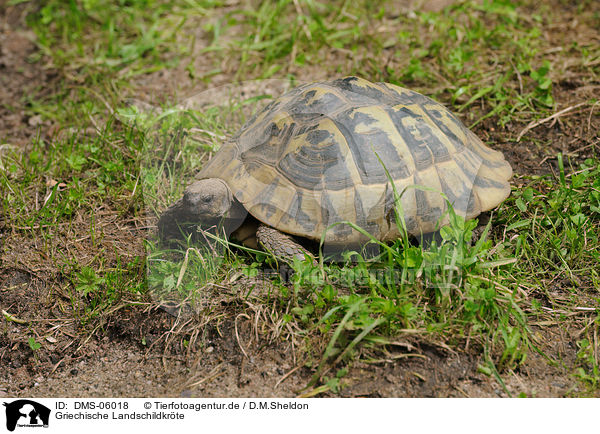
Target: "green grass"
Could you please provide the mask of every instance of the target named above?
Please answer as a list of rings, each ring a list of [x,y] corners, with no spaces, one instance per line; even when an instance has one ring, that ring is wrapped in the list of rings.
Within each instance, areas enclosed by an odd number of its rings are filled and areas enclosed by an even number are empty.
[[[3,151],[0,155],[0,200],[4,226],[15,240],[42,240],[33,255],[56,268],[75,317],[82,326],[95,328],[105,316],[143,294],[195,299],[206,317],[232,315],[202,294],[241,275],[256,280],[270,258],[228,246],[214,252],[188,242],[165,251],[150,238],[143,246],[134,223],[156,214],[179,196],[195,172],[245,121],[259,100],[240,98],[233,86],[225,104],[180,109],[168,95],[158,95],[165,102],[154,114],[125,104],[126,97],[139,94],[143,79],[160,70],[185,70],[190,87],[202,88],[223,77],[233,80],[274,77],[292,81],[353,74],[408,86],[446,102],[470,124],[479,128],[487,118],[500,128],[531,122],[557,109],[556,89],[561,77],[577,72],[591,83],[600,76],[600,47],[585,40],[564,43],[558,55],[543,33],[555,18],[546,6],[527,1],[461,1],[441,12],[397,11],[389,3],[268,0],[259,5],[198,1],[134,0],[130,1],[50,0],[42,3],[28,2],[28,24],[36,34],[39,51],[28,60],[45,64],[58,75],[47,87],[27,96],[26,112],[59,124],[62,132],[46,140],[35,138],[25,152]],[[480,370],[494,376],[518,367],[537,344],[528,324],[552,310],[564,315],[582,307],[597,308],[600,301],[600,169],[597,157],[573,164],[559,156],[555,175],[519,178],[510,198],[499,208],[488,236],[470,244],[474,224],[455,217],[438,242],[425,248],[402,241],[381,247],[382,254],[373,260],[357,252],[345,263],[297,264],[291,285],[286,285],[276,276],[268,278],[276,290],[264,295],[247,288],[243,296],[273,310],[275,319],[289,325],[305,343],[305,363],[315,371],[309,394],[341,390],[347,367],[357,360],[380,364],[395,358],[394,338],[406,333],[461,349],[470,344],[483,354]],[[584,327],[577,344],[577,377],[592,393],[598,389],[597,319]],[[140,249],[117,239],[106,244],[105,218],[108,213],[137,235]],[[591,27],[600,26],[600,16],[591,14],[580,19]],[[87,244],[70,246],[74,233]]]
[[[49,0],[40,6],[32,5],[27,21],[37,37],[37,44],[40,49],[30,60],[39,61],[42,57],[49,62],[46,66],[60,73],[60,80],[50,83],[54,86],[50,94],[46,88],[40,90],[40,95],[29,95],[28,100],[31,111],[58,122],[64,126],[74,125],[80,127],[89,125],[89,117],[106,117],[106,112],[123,100],[133,77],[175,67],[189,55],[192,41],[180,41],[183,26],[189,16],[203,15],[202,9],[187,6],[186,2],[170,2],[158,0],[110,1],[82,0]]]
[[[335,332],[321,360],[314,382],[322,375],[326,361],[350,360],[358,355],[353,351],[360,341],[368,347],[384,350],[394,336],[409,333],[458,344],[468,338],[479,345],[489,357],[485,360],[488,365],[513,368],[524,360],[529,345],[525,314],[517,307],[518,293],[503,285],[497,270],[512,261],[491,252],[492,243],[483,237],[473,244],[469,244],[476,221],[466,222],[453,214],[450,225],[444,228],[442,240],[425,247],[412,245],[402,239],[389,246],[381,246],[384,253],[377,258],[366,260],[358,253],[353,253],[352,262],[340,265],[330,264],[319,270],[306,263],[297,267],[294,282],[296,290],[305,294],[301,303],[291,313],[310,330],[318,330],[322,333]]]
[[[574,375],[586,385],[592,391],[597,388],[600,383],[600,365],[598,355],[598,333],[599,321],[597,316],[593,324],[594,328],[592,332],[593,338],[587,337],[577,341],[577,358],[580,366],[576,370]]]
[[[2,196],[2,205],[7,224],[21,227],[38,228],[51,227],[67,222],[77,214],[84,214],[91,217],[100,203],[110,202],[119,208],[136,207],[136,200],[140,200],[139,189],[136,197],[136,184],[139,174],[137,159],[141,144],[138,133],[132,129],[116,129],[110,120],[103,130],[90,137],[83,134],[75,133],[47,144],[41,139],[35,139],[28,152],[9,152],[3,158],[4,169],[0,174],[0,185],[6,194]],[[26,213],[12,213],[11,209],[26,209]],[[61,188],[60,183],[65,183],[66,187]],[[50,181],[57,182],[52,187]]]
[[[41,51],[66,80],[50,97],[31,97],[31,111],[68,123],[79,121],[82,110],[96,116],[131,92],[130,84],[138,76],[165,69],[184,68],[192,82],[201,86],[220,75],[231,75],[234,81],[251,78],[284,77],[310,79],[299,72],[308,67],[329,65],[320,76],[354,74],[407,86],[442,99],[466,114],[472,126],[491,116],[501,125],[543,115],[554,108],[553,83],[556,68],[565,68],[545,53],[552,48],[543,37],[543,29],[549,25],[547,5],[533,10],[530,2],[500,0],[459,2],[439,13],[401,10],[386,2],[326,2],[276,0],[225,7],[219,2],[142,0],[105,2],[69,0],[51,0],[29,16],[29,23],[36,33]],[[597,45],[576,42],[564,49],[579,60],[570,67],[584,68],[600,56]],[[208,67],[198,72],[198,58]],[[587,68],[597,78],[598,66]]]
[[[511,252],[521,260],[511,266],[516,279],[525,279],[532,284],[538,284],[551,300],[545,283],[559,277],[568,280],[574,290],[584,290],[592,296],[599,289],[600,237],[600,168],[597,160],[588,159],[578,167],[572,167],[566,176],[562,156],[558,155],[559,173],[555,176],[538,177],[531,180],[525,188],[514,192],[499,217],[500,221],[506,224],[506,237],[511,237]]]
[[[133,252],[124,255],[116,251],[113,236],[105,233],[105,219],[108,214],[125,220],[140,213],[143,204],[136,156],[142,143],[136,130],[119,128],[109,121],[103,130],[90,137],[77,132],[49,143],[36,138],[26,152],[9,152],[0,156],[4,170],[0,171],[1,211],[4,225],[26,243],[32,242],[38,247],[23,252],[24,260],[54,268],[64,278],[65,286],[63,290],[69,299],[76,318],[84,325],[118,303],[124,295],[145,292],[144,264]],[[3,253],[10,248],[3,245]],[[135,250],[135,244],[126,248]],[[14,212],[17,208],[25,212]]]
[[[208,49],[220,59],[238,59],[235,78],[250,77],[264,78],[287,73],[293,75],[305,66],[332,63],[339,66],[330,72],[340,75],[356,74],[411,87],[451,102],[459,111],[467,113],[471,127],[490,117],[494,117],[500,125],[544,115],[555,106],[553,95],[553,61],[543,53],[549,48],[543,37],[543,29],[549,24],[547,20],[548,11],[544,6],[532,11],[529,2],[495,0],[480,2],[471,1],[459,2],[439,13],[399,11],[386,2],[347,2],[330,4],[308,1],[271,0],[261,3],[261,7],[230,11],[218,24],[218,34],[226,34],[228,26],[237,29],[245,36],[234,40],[214,37]],[[573,46],[569,50],[580,50],[584,59],[597,59],[600,53],[596,45]]]
[[[104,316],[109,312],[114,312],[130,303],[140,295],[147,292],[147,284],[143,277],[143,261],[138,259],[123,264],[118,257],[114,264],[104,264],[97,270],[89,266],[81,266],[77,263],[69,276],[71,285],[70,298],[75,317],[81,326],[97,325],[94,321]],[[123,299],[131,301],[123,303]]]

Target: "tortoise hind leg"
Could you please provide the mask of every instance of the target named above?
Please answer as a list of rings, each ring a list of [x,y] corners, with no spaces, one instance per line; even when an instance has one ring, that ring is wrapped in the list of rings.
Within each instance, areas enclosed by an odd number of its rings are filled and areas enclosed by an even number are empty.
[[[303,247],[289,236],[277,230],[263,224],[260,224],[257,230],[256,235],[259,243],[263,245],[265,249],[277,257],[281,258],[288,263],[292,264],[295,257],[304,262],[305,254],[312,258],[312,255],[306,251]]]

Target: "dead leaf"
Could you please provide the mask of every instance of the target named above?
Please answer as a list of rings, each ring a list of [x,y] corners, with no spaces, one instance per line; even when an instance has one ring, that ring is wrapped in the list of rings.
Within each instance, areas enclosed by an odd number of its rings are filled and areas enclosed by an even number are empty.
[[[67,188],[67,184],[63,182],[59,182],[53,179],[49,179],[46,183],[46,184],[49,188],[53,188],[54,186],[58,184],[58,189],[59,191],[63,189]]]
[[[41,115],[36,115],[29,118],[28,123],[30,126],[34,127],[42,124],[43,122]]]

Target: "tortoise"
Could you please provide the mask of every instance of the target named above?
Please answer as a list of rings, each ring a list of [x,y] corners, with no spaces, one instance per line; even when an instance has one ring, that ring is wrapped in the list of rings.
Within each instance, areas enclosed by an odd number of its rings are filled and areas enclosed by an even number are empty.
[[[421,94],[389,83],[373,83],[361,78],[349,77],[301,85],[275,99],[248,121],[230,142],[225,143],[205,165],[181,198],[162,214],[158,224],[162,240],[175,237],[185,228],[223,224],[227,233],[255,248],[257,244],[285,259],[304,258],[305,250],[294,236],[312,240],[321,240],[327,245],[342,249],[366,242],[370,238],[350,225],[340,222],[351,222],[376,239],[384,242],[400,238],[403,232],[396,221],[395,209],[402,209],[406,230],[412,237],[434,232],[448,222],[446,198],[458,214],[470,219],[497,206],[509,195],[512,170],[502,153],[489,148],[444,106]]]

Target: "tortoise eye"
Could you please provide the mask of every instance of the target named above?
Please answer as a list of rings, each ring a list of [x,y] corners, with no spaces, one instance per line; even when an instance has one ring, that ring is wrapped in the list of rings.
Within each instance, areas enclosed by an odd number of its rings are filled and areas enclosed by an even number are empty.
[[[213,200],[213,196],[211,195],[207,196],[203,196],[201,199],[202,202],[204,203],[208,203],[212,201]]]

